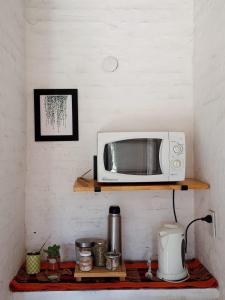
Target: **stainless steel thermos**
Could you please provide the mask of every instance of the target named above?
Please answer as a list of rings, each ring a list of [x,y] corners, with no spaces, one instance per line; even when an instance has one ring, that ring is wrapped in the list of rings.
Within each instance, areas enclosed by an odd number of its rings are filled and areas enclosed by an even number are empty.
[[[121,234],[121,222],[120,207],[118,206],[110,206],[109,210],[108,221],[108,251],[118,253],[122,253]]]

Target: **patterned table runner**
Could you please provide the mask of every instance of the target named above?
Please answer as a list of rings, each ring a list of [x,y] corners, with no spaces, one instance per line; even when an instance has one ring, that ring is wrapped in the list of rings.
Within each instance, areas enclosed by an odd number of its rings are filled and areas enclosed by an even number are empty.
[[[127,276],[125,281],[121,282],[116,278],[86,278],[81,281],[83,282],[76,282],[74,276],[75,262],[65,262],[61,263],[61,277],[60,282],[55,283],[49,282],[45,274],[46,263],[42,263],[41,267],[41,271],[39,274],[30,276],[26,274],[24,266],[22,266],[13,280],[11,281],[10,286],[11,291],[16,292],[43,291],[54,291],[91,290],[120,289],[166,289],[171,288],[175,289],[180,288],[214,288],[218,287],[218,282],[197,259],[193,259],[186,262],[189,271],[190,277],[187,281],[178,283],[164,282],[156,277],[157,266],[158,266],[157,262],[152,262],[152,268],[153,278],[150,280],[145,278],[145,274],[147,270],[146,262],[140,261],[126,261]]]

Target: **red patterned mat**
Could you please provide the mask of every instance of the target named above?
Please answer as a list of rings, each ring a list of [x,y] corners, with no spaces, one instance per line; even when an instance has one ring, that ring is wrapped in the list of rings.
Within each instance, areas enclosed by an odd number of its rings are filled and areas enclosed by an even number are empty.
[[[67,262],[61,263],[61,278],[59,283],[50,283],[45,275],[46,263],[42,263],[40,274],[30,276],[26,274],[24,267],[21,268],[15,278],[11,281],[10,286],[11,291],[16,292],[43,291],[89,290],[120,289],[138,289],[142,288],[149,289],[184,288],[214,288],[218,287],[218,282],[196,258],[187,262],[188,269],[190,274],[190,278],[187,281],[179,283],[170,283],[159,280],[156,276],[157,262],[153,262],[152,265],[153,278],[149,280],[144,277],[147,270],[146,262],[140,261],[126,261],[127,276],[125,281],[121,282],[116,278],[93,278],[83,279],[82,282],[76,282],[74,276],[75,262]]]

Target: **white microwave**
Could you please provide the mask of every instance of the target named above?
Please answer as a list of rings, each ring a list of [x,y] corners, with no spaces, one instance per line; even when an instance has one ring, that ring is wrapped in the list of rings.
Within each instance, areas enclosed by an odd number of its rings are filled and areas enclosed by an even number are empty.
[[[97,172],[97,181],[103,183],[121,183],[144,182],[171,182],[180,181],[185,179],[185,134],[182,132],[98,132],[98,139]]]

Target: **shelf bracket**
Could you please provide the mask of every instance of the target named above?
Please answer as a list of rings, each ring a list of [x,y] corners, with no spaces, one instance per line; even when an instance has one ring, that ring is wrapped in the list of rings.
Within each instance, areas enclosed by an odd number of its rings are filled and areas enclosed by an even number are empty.
[[[94,174],[93,172],[94,176],[94,192],[101,192],[101,187],[97,182],[97,157],[95,154],[93,157],[93,166]]]
[[[188,186],[189,185],[181,185],[181,190],[183,191],[187,191],[189,189]]]
[[[99,185],[95,182],[94,187],[94,192],[101,192],[101,186]]]

